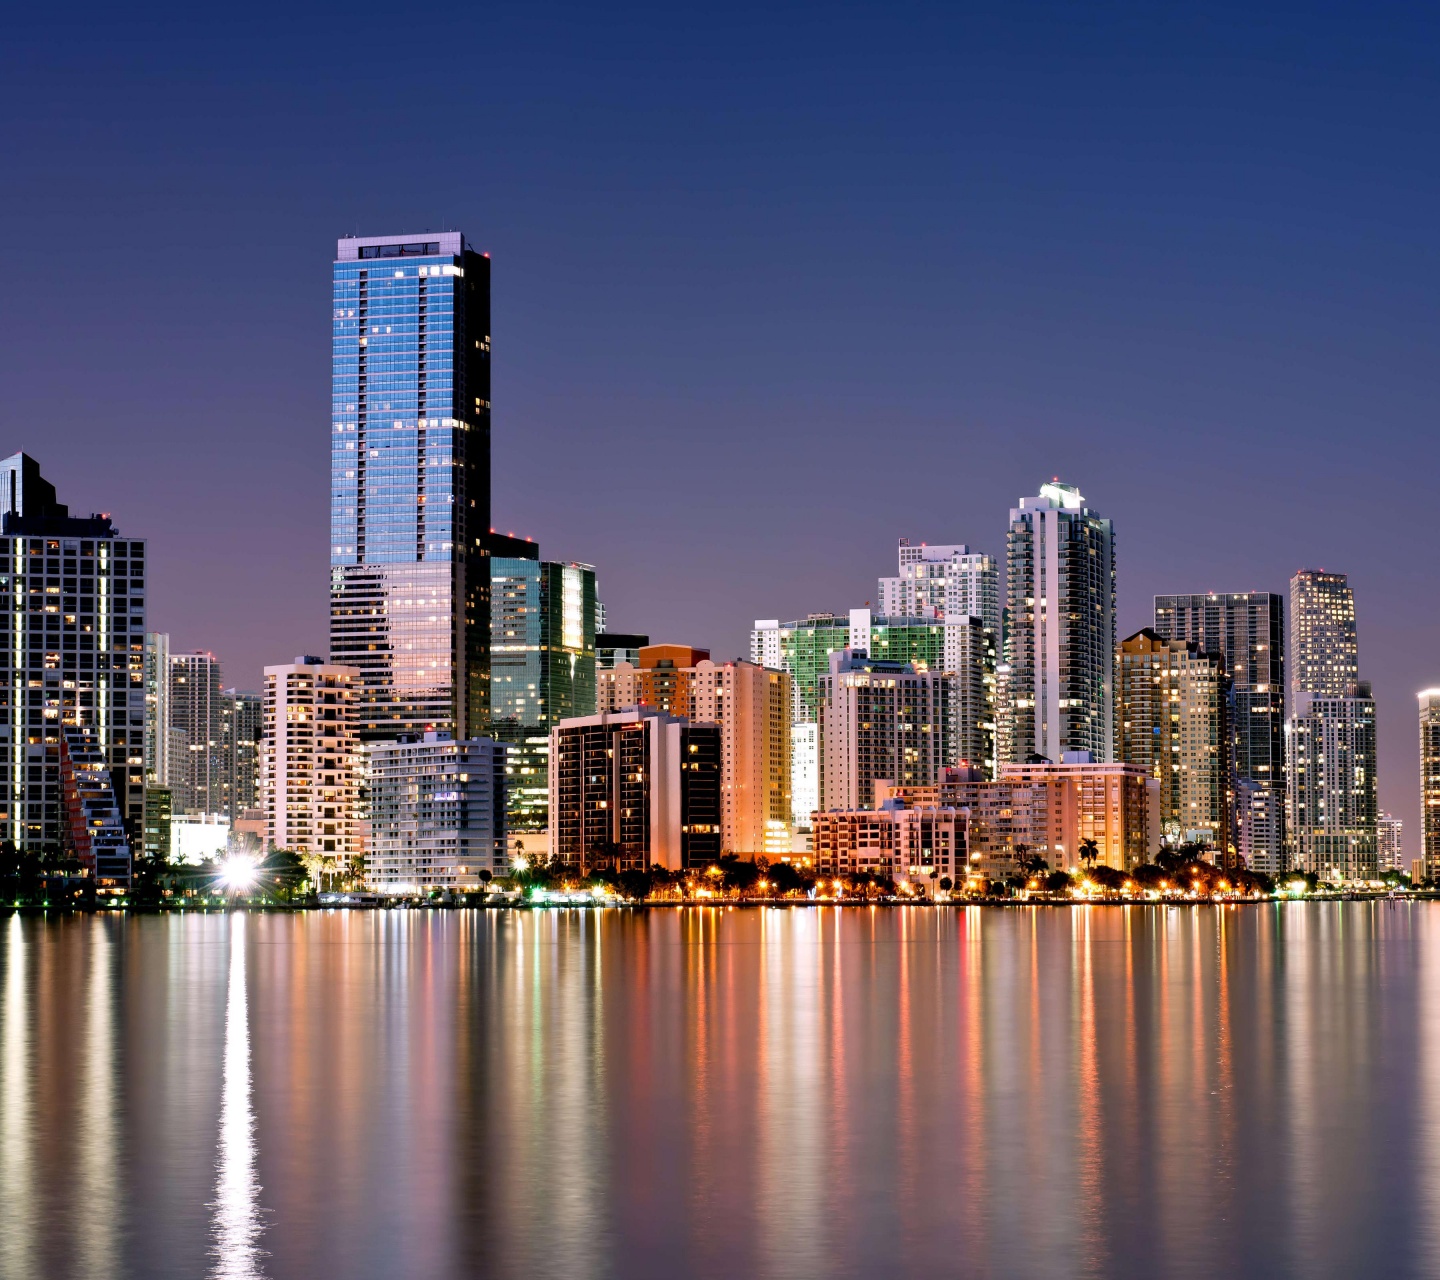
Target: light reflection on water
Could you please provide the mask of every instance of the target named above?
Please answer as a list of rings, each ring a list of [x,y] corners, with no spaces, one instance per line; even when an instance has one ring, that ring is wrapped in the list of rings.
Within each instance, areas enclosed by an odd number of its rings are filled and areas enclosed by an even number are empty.
[[[0,921],[0,1277],[372,1277],[929,1276],[1399,1276],[1440,1274],[1440,905],[1337,903],[1242,908],[866,909],[381,913]]]

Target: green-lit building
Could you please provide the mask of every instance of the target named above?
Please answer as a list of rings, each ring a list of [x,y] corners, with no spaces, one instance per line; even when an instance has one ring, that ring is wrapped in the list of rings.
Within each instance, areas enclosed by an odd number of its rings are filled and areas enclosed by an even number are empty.
[[[544,831],[548,820],[549,730],[562,719],[593,715],[596,707],[596,577],[592,565],[541,561],[537,542],[491,534],[491,736],[507,744],[507,827],[511,832]]]

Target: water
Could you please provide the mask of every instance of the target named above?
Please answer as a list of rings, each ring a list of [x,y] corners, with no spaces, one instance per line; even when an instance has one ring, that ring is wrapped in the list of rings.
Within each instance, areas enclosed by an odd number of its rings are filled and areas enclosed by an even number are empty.
[[[1440,1276],[1440,904],[1326,903],[1255,907],[460,912],[0,920],[0,1277],[88,1277],[1215,1276]]]

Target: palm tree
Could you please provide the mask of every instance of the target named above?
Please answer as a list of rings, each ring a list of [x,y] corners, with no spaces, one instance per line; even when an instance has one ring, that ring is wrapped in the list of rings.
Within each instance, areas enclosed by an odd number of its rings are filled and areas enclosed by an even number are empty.
[[[1079,857],[1082,863],[1089,862],[1092,866],[1099,859],[1099,851],[1097,842],[1092,838],[1086,838],[1081,843],[1079,849]]]

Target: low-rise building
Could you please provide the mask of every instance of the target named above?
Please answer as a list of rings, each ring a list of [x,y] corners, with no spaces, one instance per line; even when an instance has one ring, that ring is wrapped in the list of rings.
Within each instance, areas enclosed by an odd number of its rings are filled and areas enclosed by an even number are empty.
[[[924,805],[905,807],[892,798],[875,810],[828,811],[815,814],[814,837],[814,867],[821,877],[872,875],[894,878],[898,886],[932,896],[942,877],[955,881],[964,877],[964,817],[953,808]]]

